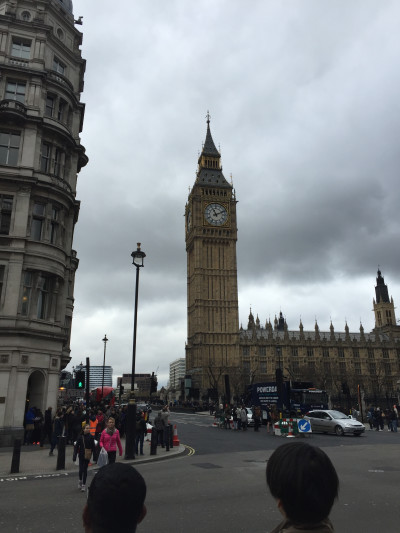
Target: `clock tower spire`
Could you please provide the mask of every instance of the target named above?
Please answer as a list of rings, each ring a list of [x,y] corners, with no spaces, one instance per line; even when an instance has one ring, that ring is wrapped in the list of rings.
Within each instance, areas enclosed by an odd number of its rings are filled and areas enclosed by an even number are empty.
[[[229,396],[229,376],[234,374],[239,364],[239,330],[236,251],[237,234],[236,199],[233,187],[225,178],[222,172],[221,155],[214,143],[210,128],[210,116],[207,112],[207,129],[206,138],[199,158],[195,183],[189,195],[185,211],[186,228],[187,274],[187,296],[188,336],[186,348],[186,369],[192,380],[192,395],[194,399],[201,399],[212,394],[216,397],[222,394]]]

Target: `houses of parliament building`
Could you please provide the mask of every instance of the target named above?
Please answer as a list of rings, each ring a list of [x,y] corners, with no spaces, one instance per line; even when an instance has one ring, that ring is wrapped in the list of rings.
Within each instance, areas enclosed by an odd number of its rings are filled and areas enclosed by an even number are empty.
[[[186,372],[192,398],[202,399],[224,395],[227,400],[239,398],[251,383],[275,381],[276,370],[281,368],[285,380],[312,382],[315,387],[325,389],[334,400],[343,394],[355,399],[359,390],[367,403],[397,401],[400,384],[400,326],[396,325],[395,307],[380,269],[377,273],[374,301],[375,328],[368,334],[361,324],[358,332],[350,332],[346,322],[344,331],[336,331],[332,323],[328,331],[320,331],[317,321],[313,331],[305,331],[301,322],[297,329],[290,329],[282,313],[272,322],[268,321],[263,325],[250,309],[247,328],[239,327],[236,249],[237,236],[236,197],[234,188],[224,177],[219,153],[212,139],[208,115],[206,138],[199,158],[196,180],[189,194],[185,209],[185,228],[187,259],[187,298],[188,336],[186,346]]]

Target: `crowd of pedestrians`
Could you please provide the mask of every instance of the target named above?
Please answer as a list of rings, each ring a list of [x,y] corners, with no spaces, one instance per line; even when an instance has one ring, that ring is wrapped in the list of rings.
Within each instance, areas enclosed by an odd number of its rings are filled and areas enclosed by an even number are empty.
[[[386,422],[387,431],[397,432],[398,426],[398,410],[395,404],[391,409],[387,409],[383,410],[378,407],[371,406],[367,412],[367,420],[369,424],[371,430],[382,431],[385,429],[385,424]]]
[[[263,421],[263,418],[266,419],[267,427],[267,431],[270,432],[272,426],[277,417],[275,410],[268,407],[264,410],[264,415],[260,406],[253,406],[249,408],[244,405],[239,405],[221,404],[217,407],[211,404],[209,408],[210,413],[215,415],[216,420],[218,420],[218,426],[227,429],[232,429],[236,431],[246,431],[251,425],[257,433]]]

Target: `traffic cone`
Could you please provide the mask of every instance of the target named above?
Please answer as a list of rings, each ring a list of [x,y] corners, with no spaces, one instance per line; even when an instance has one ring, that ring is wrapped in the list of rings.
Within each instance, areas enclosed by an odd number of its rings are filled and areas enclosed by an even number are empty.
[[[177,427],[177,425],[174,425],[173,442],[173,446],[179,446],[180,444],[180,442],[178,438]]]
[[[294,438],[293,429],[293,421],[294,420],[290,419],[289,424],[288,434],[287,437],[290,438]]]

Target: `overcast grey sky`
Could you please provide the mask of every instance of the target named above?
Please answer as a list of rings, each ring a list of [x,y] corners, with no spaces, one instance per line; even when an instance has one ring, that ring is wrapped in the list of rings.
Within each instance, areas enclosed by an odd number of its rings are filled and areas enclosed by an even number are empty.
[[[238,201],[238,274],[240,321],[246,327],[250,305],[263,324],[282,310],[290,329],[297,329],[301,316],[305,329],[313,329],[316,318],[321,330],[328,330],[331,318],[336,331],[343,331],[346,319],[351,331],[358,331],[361,319],[366,332],[374,327],[372,304],[378,263],[396,303],[400,302],[399,226],[400,52],[400,3],[396,1],[252,0],[121,0],[111,3],[104,0],[74,0],[74,17],[83,16],[83,56],[87,61],[83,100],[86,110],[82,140],[90,160],[79,176],[77,197],[82,203],[74,241],[80,262],[76,278],[70,369],[90,355],[92,364],[102,364],[104,333],[109,337],[106,363],[113,366],[115,377],[131,369],[135,276],[130,255],[140,241],[147,256],[140,277],[136,372],[158,372],[159,384],[167,384],[170,361],[185,355],[186,327],[186,259],[183,215],[189,187],[194,184],[198,153],[206,136],[206,112],[210,110],[212,135],[216,145],[220,145],[225,177],[232,175]]]

